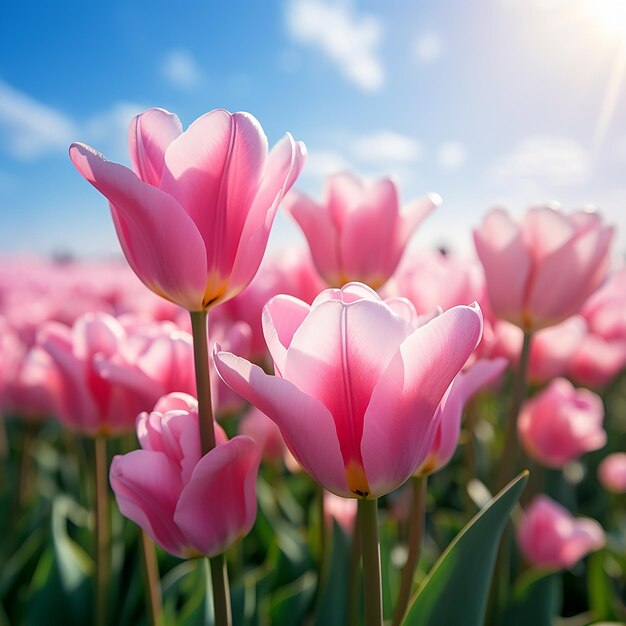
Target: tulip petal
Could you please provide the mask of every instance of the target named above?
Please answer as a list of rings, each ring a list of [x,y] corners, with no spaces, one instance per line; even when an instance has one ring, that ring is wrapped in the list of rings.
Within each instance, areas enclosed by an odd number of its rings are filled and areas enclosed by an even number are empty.
[[[396,245],[402,251],[417,228],[430,213],[441,204],[442,200],[438,194],[431,193],[424,197],[414,200],[400,210],[400,227],[398,231],[398,239]]]
[[[585,232],[581,235],[573,238],[560,248],[545,257],[537,271],[532,284],[532,288],[528,296],[528,306],[537,320],[537,326],[548,326],[558,322],[580,311],[584,302],[598,286],[603,278],[607,268],[608,258],[607,252],[613,236],[613,228],[602,228]]]
[[[403,319],[392,312],[382,301],[358,300],[348,304],[335,300],[329,300],[314,307],[295,333],[287,352],[283,375],[304,393],[320,400],[333,416],[342,453],[347,468],[352,461],[362,467],[361,452],[361,440],[364,416],[371,395],[382,373],[404,339],[413,331],[413,327]]]
[[[296,221],[306,238],[317,270],[324,279],[331,285],[340,286],[341,280],[339,274],[341,262],[338,252],[339,247],[338,232],[328,212],[321,206],[300,192],[293,190],[285,198],[283,204],[284,208]]]
[[[347,487],[343,462],[333,418],[324,405],[318,400],[302,392],[294,385],[285,379],[265,374],[262,369],[230,353],[219,352],[213,356],[216,368],[223,380],[234,390],[274,421],[279,427],[287,445],[300,464],[321,484],[329,490],[340,495],[351,495]]]
[[[495,313],[500,317],[520,324],[520,313],[524,308],[524,301],[527,282],[531,271],[531,259],[525,246],[521,230],[514,220],[502,209],[494,209],[487,215],[480,229],[474,230],[474,241],[477,252],[484,269],[490,302]]]
[[[474,349],[481,337],[482,317],[479,308],[460,306],[447,311],[413,332],[401,345],[381,376],[374,390],[363,421],[363,433],[361,449],[365,470],[372,492],[379,495],[389,492],[405,481],[425,458],[435,433],[436,422],[435,414],[443,395]]]
[[[176,467],[163,453],[140,450],[136,450],[122,456],[115,456],[112,461],[110,471],[110,482],[115,493],[118,506],[122,514],[136,523],[150,535],[156,543],[175,556],[183,556],[182,549],[185,545],[185,540],[174,522],[174,514],[177,502],[182,486]]]
[[[230,113],[224,110],[214,110],[202,116],[192,123],[187,130],[168,146],[165,156],[165,167],[160,188],[174,196],[190,215],[201,234],[206,246],[208,268],[223,278],[230,275],[241,236],[264,170],[268,152],[267,139],[259,123],[252,115],[245,113]]]
[[[294,297],[285,295],[278,295],[271,299],[263,309],[262,320],[264,337],[277,374],[282,376],[284,368],[287,351],[294,334],[309,313],[312,307]]]
[[[344,216],[340,237],[340,251],[342,268],[346,276],[378,287],[382,285],[395,269],[404,248],[396,245],[396,235],[399,224],[399,204],[397,188],[392,179],[382,179],[369,185],[365,194],[357,200],[358,204]]]
[[[306,148],[302,142],[295,142],[292,136],[288,133],[271,149],[261,183],[251,207],[241,234],[232,270],[229,289],[232,296],[240,292],[250,283],[257,271],[265,252],[269,235],[278,207],[284,196],[291,187],[300,173],[306,160]]]
[[[200,233],[182,207],[169,195],[146,183],[141,182],[132,171],[122,166],[105,160],[103,156],[82,144],[71,144],[70,156],[76,168],[85,178],[110,200],[115,227],[127,261],[144,284],[160,295],[190,310],[201,310],[207,274],[206,253]]]
[[[236,540],[249,532],[254,522],[256,514],[256,480],[260,457],[259,449],[250,437],[238,436],[206,453],[195,467],[190,480],[182,490],[173,519],[188,541],[200,553],[209,556],[214,556],[223,552]]]
[[[182,133],[182,126],[178,117],[174,114],[159,108],[152,108],[133,118],[129,126],[128,137],[128,142],[130,158],[133,169],[140,179],[156,187],[160,184],[164,163],[165,152],[170,143]]]

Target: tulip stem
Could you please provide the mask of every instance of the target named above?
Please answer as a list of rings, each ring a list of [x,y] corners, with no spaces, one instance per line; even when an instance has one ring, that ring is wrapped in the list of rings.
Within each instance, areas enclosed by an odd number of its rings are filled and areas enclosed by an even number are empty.
[[[523,343],[513,387],[512,402],[508,416],[506,427],[505,441],[503,450],[500,475],[496,486],[500,489],[508,483],[516,470],[519,456],[519,447],[517,433],[517,424],[519,412],[527,394],[527,382],[532,336],[532,332],[524,332]]]
[[[143,529],[140,529],[141,540],[140,544],[142,568],[144,577],[145,591],[145,596],[148,612],[150,626],[162,626],[162,604],[160,582],[158,568],[154,543]]]
[[[95,488],[95,524],[96,546],[96,589],[95,616],[94,625],[99,626],[105,626],[108,622],[107,616],[108,596],[111,568],[111,534],[109,512],[107,441],[104,436],[96,436],[94,440],[94,466]]]
[[[191,319],[194,353],[194,360],[198,406],[200,439],[202,456],[213,449],[216,445],[214,432],[209,367],[208,338],[208,311],[196,311],[190,313]]]
[[[209,559],[211,574],[215,619],[215,626],[232,626],[232,621],[230,597],[226,560],[224,553]]]
[[[199,427],[202,457],[213,449],[216,445],[211,397],[208,342],[208,311],[203,311],[190,311],[194,351],[194,360],[198,405]],[[223,554],[209,559],[210,565],[216,626],[231,626],[232,622],[229,586],[225,559]]]
[[[379,535],[377,513],[377,499],[359,499],[358,504],[358,521],[361,538],[361,548],[363,563],[364,588],[365,626],[383,626],[383,616]]]
[[[427,491],[427,476],[412,476],[411,481],[412,496],[409,520],[409,538],[407,559],[401,573],[400,589],[393,617],[393,626],[399,626],[404,618],[411,594],[415,571],[418,564],[421,552],[422,540],[425,523],[425,507]]]

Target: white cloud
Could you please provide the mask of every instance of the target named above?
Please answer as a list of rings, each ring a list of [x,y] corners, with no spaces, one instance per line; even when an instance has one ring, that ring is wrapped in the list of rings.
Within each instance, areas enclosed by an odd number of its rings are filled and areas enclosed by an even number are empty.
[[[161,73],[166,80],[175,87],[186,90],[192,89],[198,86],[202,80],[202,71],[193,55],[187,50],[181,49],[169,50],[165,55],[161,69]]]
[[[351,169],[348,161],[339,153],[333,150],[327,149],[313,149],[308,152],[306,164],[302,175],[321,180],[332,174],[345,170]]]
[[[422,156],[422,148],[421,143],[410,137],[389,130],[382,130],[373,133],[356,137],[350,142],[352,154],[361,161],[372,163],[393,163],[393,164],[414,162]]]
[[[148,108],[137,103],[123,102],[116,102],[110,108],[87,119],[81,130],[80,141],[91,143],[95,146],[110,159],[120,161],[127,159],[127,136],[129,124],[132,118]]]
[[[21,160],[31,160],[49,153],[58,153],[65,150],[71,141],[76,138],[77,126],[71,118],[53,108],[38,101],[0,80],[0,132],[7,151],[15,158]]]
[[[444,49],[444,43],[440,36],[434,33],[428,33],[420,36],[415,42],[413,48],[413,53],[416,60],[421,63],[426,64],[430,63],[438,59],[441,55]]]
[[[454,141],[449,141],[441,144],[437,151],[437,161],[440,167],[445,170],[453,170],[457,169],[463,165],[466,159],[467,153],[467,147],[462,143]]]
[[[591,158],[588,152],[576,141],[568,138],[547,136],[537,136],[526,139],[520,143],[509,153],[500,158],[487,172],[487,177],[490,183],[497,186],[520,182],[566,187],[581,184],[587,181],[591,172]]]
[[[125,160],[127,153],[126,145],[128,125],[131,119],[147,107],[138,104],[126,102],[115,102],[108,109],[92,115],[81,122],[50,106],[36,100],[29,95],[0,80],[0,147],[15,159],[28,161],[52,155],[66,157],[68,147],[71,142],[79,140],[93,145],[113,160]]]
[[[373,16],[359,14],[351,4],[332,5],[322,0],[291,0],[286,7],[286,24],[288,33],[294,41],[312,46],[318,49],[335,62],[343,74],[350,80],[364,90],[374,91],[380,88],[384,81],[384,71],[378,55],[378,49],[382,36],[383,29],[379,20]]]

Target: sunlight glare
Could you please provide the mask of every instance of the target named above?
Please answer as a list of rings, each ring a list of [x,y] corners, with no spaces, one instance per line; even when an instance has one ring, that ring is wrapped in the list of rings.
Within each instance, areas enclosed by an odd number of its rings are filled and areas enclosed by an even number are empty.
[[[604,34],[613,36],[619,38],[626,39],[626,0],[586,0],[585,5],[585,13],[595,24],[601,28]]]

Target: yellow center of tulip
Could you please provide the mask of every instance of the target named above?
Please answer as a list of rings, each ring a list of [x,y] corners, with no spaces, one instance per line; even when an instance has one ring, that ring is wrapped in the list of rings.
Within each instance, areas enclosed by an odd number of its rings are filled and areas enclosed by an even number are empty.
[[[347,465],[345,470],[347,483],[350,491],[359,497],[365,499],[369,496],[370,490],[363,466],[359,463],[353,460],[351,460]]]

